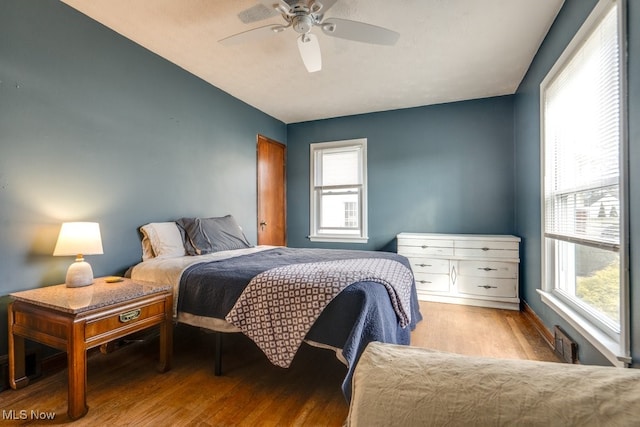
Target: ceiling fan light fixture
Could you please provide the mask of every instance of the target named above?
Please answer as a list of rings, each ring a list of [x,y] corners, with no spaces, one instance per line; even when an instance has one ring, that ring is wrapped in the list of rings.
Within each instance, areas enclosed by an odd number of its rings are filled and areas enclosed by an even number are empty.
[[[336,27],[334,23],[323,23],[321,27],[322,30],[327,33],[332,33],[335,31]]]
[[[272,6],[276,11],[282,14],[287,15],[289,14],[289,5],[283,0],[282,0],[278,3],[273,3]]]
[[[293,17],[292,24],[295,31],[300,34],[307,34],[311,30],[314,25],[314,20],[310,15],[306,14],[300,14]]]
[[[323,7],[322,3],[316,2],[315,2],[311,5],[310,10],[310,12],[313,13],[317,14],[318,13],[323,9]]]

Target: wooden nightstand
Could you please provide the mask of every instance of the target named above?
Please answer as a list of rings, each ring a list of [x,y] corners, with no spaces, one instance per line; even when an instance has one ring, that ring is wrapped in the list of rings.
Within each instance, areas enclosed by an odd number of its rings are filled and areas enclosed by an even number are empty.
[[[11,387],[17,389],[24,387],[29,381],[25,374],[25,355],[24,338],[32,340],[67,352],[68,366],[68,414],[71,419],[77,419],[87,414],[86,395],[86,356],[87,350],[152,326],[160,325],[160,356],[157,368],[161,373],[170,369],[172,353],[173,326],[172,321],[173,306],[172,289],[168,286],[134,282],[128,279],[115,283],[107,283],[104,278],[97,278],[93,285],[81,288],[67,288],[64,284],[9,294],[14,300],[9,306],[8,314],[9,332],[9,376]]]

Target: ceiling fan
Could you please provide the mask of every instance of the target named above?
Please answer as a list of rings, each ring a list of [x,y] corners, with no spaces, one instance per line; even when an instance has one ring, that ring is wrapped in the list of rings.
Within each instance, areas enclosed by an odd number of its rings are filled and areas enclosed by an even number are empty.
[[[239,18],[246,23],[255,22],[281,14],[287,24],[272,24],[256,28],[227,37],[218,41],[224,45],[232,45],[261,39],[267,36],[277,34],[291,28],[300,35],[297,42],[301,57],[306,68],[310,73],[318,71],[322,68],[321,53],[317,36],[310,31],[315,27],[319,27],[325,35],[335,37],[367,43],[385,45],[394,45],[400,36],[397,32],[381,27],[357,21],[335,18],[324,19],[324,15],[338,0],[259,0],[259,4],[243,11],[238,14]]]

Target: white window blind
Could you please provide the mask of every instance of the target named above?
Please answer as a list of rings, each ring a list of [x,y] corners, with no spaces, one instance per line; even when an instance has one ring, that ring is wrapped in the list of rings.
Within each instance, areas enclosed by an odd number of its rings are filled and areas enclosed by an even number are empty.
[[[613,7],[585,41],[579,50],[547,86],[544,95],[545,186],[545,236],[565,241],[618,250],[620,243],[620,97],[619,52],[616,8]]]

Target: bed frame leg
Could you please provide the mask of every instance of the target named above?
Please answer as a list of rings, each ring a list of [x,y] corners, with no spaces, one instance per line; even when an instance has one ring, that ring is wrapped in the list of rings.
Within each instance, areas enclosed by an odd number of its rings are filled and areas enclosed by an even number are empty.
[[[214,365],[214,376],[222,376],[222,332],[215,332],[215,342]]]

